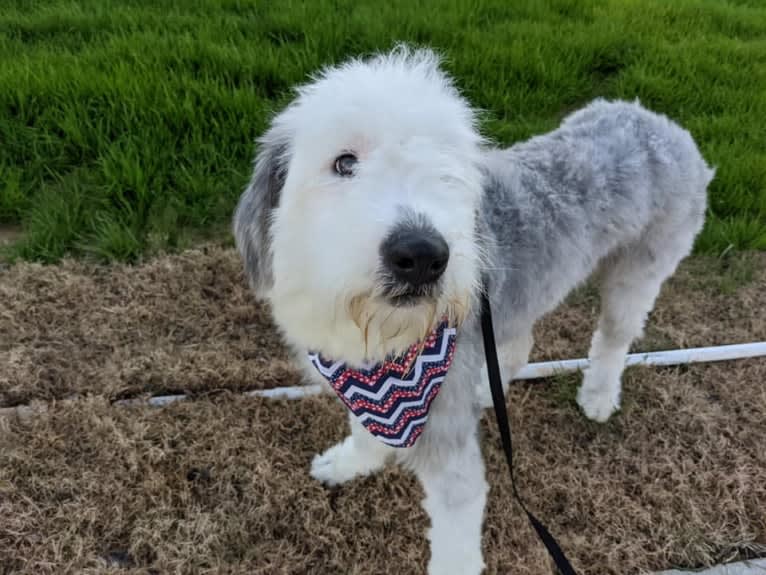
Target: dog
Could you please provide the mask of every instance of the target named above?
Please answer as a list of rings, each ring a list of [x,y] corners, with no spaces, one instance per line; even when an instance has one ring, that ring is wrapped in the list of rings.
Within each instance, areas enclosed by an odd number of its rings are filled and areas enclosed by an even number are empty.
[[[414,472],[425,489],[424,507],[431,520],[429,574],[478,574],[483,570],[481,534],[487,487],[476,425],[489,396],[477,301],[483,288],[492,300],[503,381],[507,383],[528,360],[534,322],[590,276],[598,274],[602,309],[577,401],[586,416],[601,423],[619,408],[622,372],[630,343],[639,336],[663,282],[690,251],[705,218],[707,186],[714,176],[688,132],[666,118],[631,102],[596,100],[565,118],[559,129],[501,150],[479,134],[478,116],[441,67],[440,59],[432,50],[398,47],[392,51],[325,69],[298,90],[294,100],[276,117],[260,140],[252,178],[238,204],[233,222],[236,244],[255,295],[269,303],[276,324],[309,378],[323,381],[310,359],[309,351],[354,366],[370,366],[407,353],[442,321],[456,328],[454,355],[417,442],[406,448],[393,447],[375,438],[353,413],[349,417],[350,435],[312,460],[311,476],[330,486],[372,473],[391,460]]]

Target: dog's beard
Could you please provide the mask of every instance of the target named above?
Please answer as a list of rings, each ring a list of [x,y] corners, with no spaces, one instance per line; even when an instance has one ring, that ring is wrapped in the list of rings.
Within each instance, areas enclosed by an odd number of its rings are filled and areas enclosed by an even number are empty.
[[[390,292],[385,295],[379,291],[371,291],[349,297],[345,305],[347,312],[360,331],[365,349],[365,357],[369,360],[381,360],[390,355],[398,355],[405,352],[415,343],[423,343],[426,338],[441,322],[446,320],[450,326],[457,327],[463,322],[468,313],[471,299],[469,291],[459,296],[421,297],[413,304],[404,306],[392,303]]]

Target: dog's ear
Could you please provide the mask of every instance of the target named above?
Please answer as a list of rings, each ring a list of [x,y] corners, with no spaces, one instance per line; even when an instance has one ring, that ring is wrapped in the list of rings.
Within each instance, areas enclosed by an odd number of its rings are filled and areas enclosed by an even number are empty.
[[[286,178],[289,161],[290,137],[285,128],[275,123],[258,141],[258,148],[253,175],[247,188],[240,198],[233,220],[233,229],[237,247],[242,258],[249,282],[258,297],[273,285],[271,241],[270,229],[272,221],[272,212],[279,204],[281,192]]]

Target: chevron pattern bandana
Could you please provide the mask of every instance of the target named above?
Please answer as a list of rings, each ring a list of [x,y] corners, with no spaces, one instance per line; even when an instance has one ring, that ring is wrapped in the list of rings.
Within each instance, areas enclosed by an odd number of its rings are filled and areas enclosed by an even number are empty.
[[[412,447],[424,429],[431,403],[438,393],[453,359],[455,349],[456,329],[443,322],[430,334],[422,344],[414,344],[403,357],[386,359],[383,363],[363,365],[360,369],[350,369],[342,362],[327,361],[317,353],[309,353],[309,358],[321,375],[325,377],[342,401],[360,421],[366,429],[384,443],[394,447]]]

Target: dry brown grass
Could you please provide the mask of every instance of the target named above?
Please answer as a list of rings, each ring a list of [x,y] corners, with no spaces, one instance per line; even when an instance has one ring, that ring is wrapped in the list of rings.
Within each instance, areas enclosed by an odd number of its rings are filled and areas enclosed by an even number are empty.
[[[394,469],[328,492],[307,475],[310,457],[344,435],[344,409],[328,396],[289,403],[239,398],[230,391],[296,382],[265,314],[246,293],[234,254],[214,248],[161,259],[142,266],[102,268],[69,262],[60,267],[16,266],[0,274],[0,406],[79,394],[85,399],[52,403],[46,413],[25,421],[0,417],[0,573],[216,573],[301,574],[422,573],[427,560],[426,519],[417,502],[423,495],[413,478]],[[626,373],[624,410],[605,427],[585,421],[574,406],[575,375],[513,386],[509,398],[522,488],[530,504],[544,518],[585,574],[630,574],[673,566],[692,567],[766,551],[766,360],[665,369],[633,369]],[[726,260],[698,259],[689,262],[664,292],[640,349],[766,339],[766,257],[755,254]],[[550,571],[545,553],[512,500],[494,423],[487,419],[483,426],[489,480],[492,487],[483,537],[489,573],[542,574]],[[587,286],[570,298],[570,304],[540,324],[535,358],[570,357],[585,352],[598,301]],[[113,407],[110,399],[171,390],[220,393],[163,409]]]
[[[299,383],[295,373],[291,371],[265,309],[255,305],[246,288],[239,264],[231,250],[203,249],[152,261],[142,266],[115,265],[107,268],[68,260],[60,266],[18,265],[0,275],[0,366],[0,406],[25,403],[33,399],[60,399],[75,394],[102,395],[113,399],[141,394],[184,391],[210,393],[224,389],[237,390]]]

